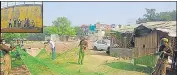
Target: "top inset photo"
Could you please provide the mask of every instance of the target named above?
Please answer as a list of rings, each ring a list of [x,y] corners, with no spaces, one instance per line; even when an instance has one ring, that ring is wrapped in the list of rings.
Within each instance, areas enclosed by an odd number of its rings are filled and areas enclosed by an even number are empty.
[[[42,33],[43,31],[43,3],[41,2],[26,2],[18,1],[20,2],[16,1],[18,2],[1,2],[1,32],[4,33]]]

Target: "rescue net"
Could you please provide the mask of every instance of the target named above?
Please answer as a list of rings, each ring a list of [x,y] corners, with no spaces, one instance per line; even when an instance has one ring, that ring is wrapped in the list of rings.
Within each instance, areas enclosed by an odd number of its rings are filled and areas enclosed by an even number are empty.
[[[67,51],[61,54],[57,54],[57,58],[56,60],[52,60],[51,58],[51,54],[48,54],[46,50],[44,49],[41,50],[39,54],[35,57],[34,57],[30,55],[19,47],[18,45],[16,48],[16,51],[17,52],[14,51],[10,54],[15,57],[17,53],[15,53],[18,52],[19,53],[21,60],[27,67],[31,74],[32,75],[103,75],[103,73],[93,72],[81,72],[80,69],[82,69],[82,67],[81,65],[79,70],[75,70],[74,70],[66,68],[69,65],[71,65],[71,62],[76,62],[77,60],[77,56],[76,52],[78,48],[75,48],[71,50],[67,50]],[[66,58],[67,57],[69,58]]]
[[[29,54],[22,50],[21,49],[18,45],[16,48],[17,52],[19,52],[19,54],[21,58],[21,59],[27,67],[32,75],[40,75],[45,74],[43,75],[51,74],[55,74],[53,75],[58,74],[52,70],[48,67],[45,65],[47,64],[45,64],[41,61],[36,59],[32,56],[29,55]]]

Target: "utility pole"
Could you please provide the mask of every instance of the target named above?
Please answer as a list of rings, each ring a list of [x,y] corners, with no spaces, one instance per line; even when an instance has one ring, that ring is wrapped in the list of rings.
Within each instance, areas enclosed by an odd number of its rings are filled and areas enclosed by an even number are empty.
[[[125,45],[125,49],[127,45],[126,40],[127,37],[124,37]]]

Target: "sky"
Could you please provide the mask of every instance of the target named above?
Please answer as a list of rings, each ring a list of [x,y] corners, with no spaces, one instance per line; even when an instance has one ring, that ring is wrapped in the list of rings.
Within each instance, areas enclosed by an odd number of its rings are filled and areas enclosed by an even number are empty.
[[[56,17],[67,17],[71,22],[73,27],[74,26],[79,26],[83,24],[95,24],[96,22],[100,22],[106,24],[123,24],[121,25],[130,24],[135,24],[136,20],[140,17],[144,17],[143,16],[146,12],[145,8],[152,8],[156,9],[157,12],[161,12],[168,11],[176,10],[176,3],[174,2],[43,2],[43,24],[46,26],[52,25],[52,22],[58,18]]]

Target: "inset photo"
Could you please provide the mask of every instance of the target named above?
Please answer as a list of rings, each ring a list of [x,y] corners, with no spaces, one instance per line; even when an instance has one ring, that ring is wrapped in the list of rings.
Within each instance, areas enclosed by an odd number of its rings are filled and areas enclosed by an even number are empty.
[[[33,2],[18,1],[14,2],[1,2],[1,32],[4,33],[10,33],[8,32],[13,33],[42,33],[43,31],[43,3],[41,2]]]

